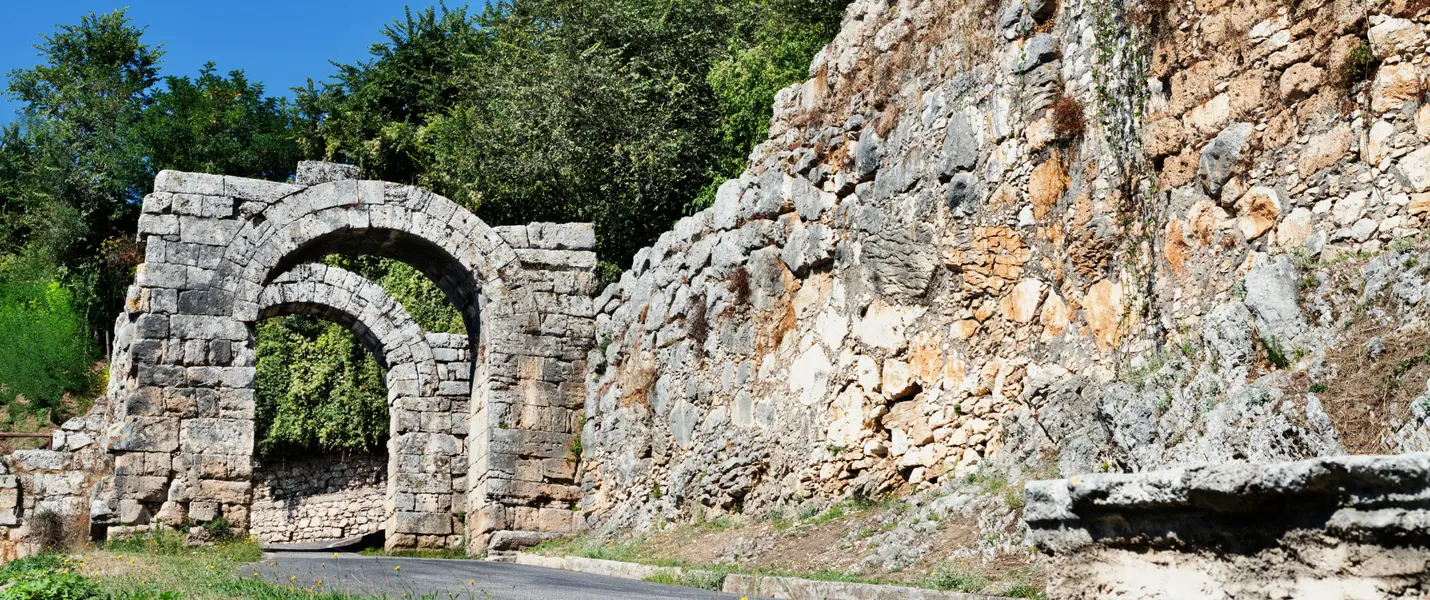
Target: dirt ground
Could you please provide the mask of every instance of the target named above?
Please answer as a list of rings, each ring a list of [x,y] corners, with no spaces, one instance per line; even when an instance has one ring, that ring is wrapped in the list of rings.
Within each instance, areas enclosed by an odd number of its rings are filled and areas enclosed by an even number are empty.
[[[1010,587],[1041,588],[1039,556],[1021,547],[1021,511],[1003,505],[1000,510],[1008,517],[990,530],[975,518],[954,512],[930,522],[928,511],[911,510],[905,499],[890,499],[871,506],[844,501],[803,519],[755,518],[744,516],[726,516],[707,523],[674,525],[644,534],[626,534],[603,540],[590,535],[542,547],[538,552],[555,555],[570,554],[617,560],[689,566],[720,566],[734,570],[913,585],[970,592],[994,592]],[[882,545],[923,546],[927,551],[908,564],[889,571],[879,558]],[[915,530],[908,541],[881,534],[911,527]],[[1004,496],[994,495],[981,501],[1003,503]]]

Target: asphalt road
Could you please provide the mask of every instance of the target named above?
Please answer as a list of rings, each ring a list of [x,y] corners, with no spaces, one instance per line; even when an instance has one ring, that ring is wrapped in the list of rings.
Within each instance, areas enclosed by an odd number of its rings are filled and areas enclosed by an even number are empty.
[[[331,553],[278,552],[265,555],[263,563],[247,566],[266,580],[283,585],[392,599],[479,600],[713,600],[738,600],[737,596],[702,590],[522,565],[471,560],[457,560],[373,557],[342,552],[336,559]]]

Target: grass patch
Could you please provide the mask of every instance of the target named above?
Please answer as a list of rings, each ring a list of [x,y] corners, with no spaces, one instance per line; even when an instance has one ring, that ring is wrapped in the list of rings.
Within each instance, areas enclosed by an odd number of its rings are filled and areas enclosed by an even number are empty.
[[[955,565],[940,568],[919,581],[920,586],[942,591],[951,591],[967,593],[977,593],[989,586],[991,580],[981,572],[964,565]]]
[[[470,558],[462,551],[458,549],[408,549],[391,551],[380,548],[367,548],[358,552],[364,556],[377,556],[399,558],[432,559],[458,559],[465,560]]]

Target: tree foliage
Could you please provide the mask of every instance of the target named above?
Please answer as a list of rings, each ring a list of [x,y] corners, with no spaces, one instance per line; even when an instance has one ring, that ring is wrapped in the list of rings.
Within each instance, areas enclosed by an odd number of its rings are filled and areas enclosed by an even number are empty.
[[[207,66],[197,79],[169,77],[160,88],[159,66],[163,52],[143,41],[144,30],[134,25],[122,11],[84,16],[77,25],[64,25],[38,45],[40,64],[8,73],[7,94],[23,102],[21,118],[0,133],[0,279],[23,281],[34,290],[62,286],[66,302],[34,325],[47,327],[55,344],[51,363],[69,365],[74,355],[97,356],[96,346],[105,343],[143,253],[133,239],[141,197],[150,191],[157,171],[169,168],[284,180],[289,177],[300,152],[292,134],[290,110],[283,101],[263,96],[262,86],[250,84],[239,70],[224,78]],[[24,347],[0,344],[0,364],[23,364],[35,360]],[[28,370],[0,370],[0,386],[23,389]],[[18,265],[33,265],[24,274],[8,273]],[[53,379],[83,385],[70,377]],[[76,319],[67,325],[54,319]]]
[[[73,343],[77,339],[84,339],[83,323],[72,293],[53,279],[42,264],[30,261],[26,264],[0,263],[0,358],[0,404],[8,408],[0,421],[12,426],[30,413],[53,419],[73,416],[61,402],[67,391],[88,390],[97,378],[89,371],[94,357],[91,345]]]
[[[261,323],[258,329],[256,393],[261,399],[255,417],[258,432],[257,451],[260,458],[278,457],[314,449],[349,452],[369,452],[382,446],[388,430],[387,398],[382,369],[346,329],[309,317],[290,317]]]
[[[752,147],[766,138],[774,93],[805,78],[811,58],[836,31],[846,0],[500,0],[477,10],[441,7],[409,12],[385,28],[366,62],[334,65],[335,74],[296,91],[291,106],[236,70],[224,75],[211,63],[195,77],[160,77],[162,55],[122,11],[88,15],[42,40],[39,66],[11,72],[6,90],[26,106],[19,121],[0,130],[0,282],[10,264],[42,264],[0,307],[11,320],[49,329],[69,346],[54,350],[52,365],[26,368],[51,373],[36,398],[83,385],[70,377],[77,357],[97,354],[84,337],[103,343],[144,250],[132,241],[140,200],[162,168],[285,180],[300,157],[358,164],[366,177],[421,185],[459,201],[492,224],[594,221],[604,273],[613,274],[682,215],[707,205],[718,182],[739,174]],[[387,432],[386,396],[380,367],[342,327],[308,318],[282,318],[262,323],[258,336],[258,443],[262,457],[273,458],[311,450],[364,451],[379,447]],[[426,331],[466,332],[462,318],[429,279],[405,264],[370,256],[332,256],[326,262],[358,272],[388,290]],[[0,340],[0,366],[22,350]],[[23,374],[0,367],[0,387]]]
[[[368,176],[423,185],[458,201],[495,225],[542,221],[594,221],[602,260],[622,265],[688,210],[701,207],[697,199],[713,180],[738,174],[747,153],[766,133],[775,91],[804,78],[811,58],[836,30],[845,0],[587,0],[507,0],[473,15],[464,10],[428,9],[389,26],[385,43],[374,46],[370,62],[341,66],[332,81],[300,91],[301,133],[306,153],[358,164]]]

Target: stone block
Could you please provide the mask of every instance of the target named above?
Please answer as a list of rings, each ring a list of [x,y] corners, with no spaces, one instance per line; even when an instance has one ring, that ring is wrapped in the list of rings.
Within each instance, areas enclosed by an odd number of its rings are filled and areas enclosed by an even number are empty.
[[[199,452],[210,454],[241,455],[252,455],[254,442],[252,421],[237,419],[201,418],[185,420],[182,425],[181,442],[186,451]]]
[[[165,170],[160,172],[155,181],[155,193],[196,194],[215,196],[222,196],[226,194],[223,176],[200,173],[193,173]]]
[[[111,449],[118,451],[170,452],[178,448],[179,419],[170,417],[157,417],[129,416],[123,422],[112,425],[107,435],[108,441]]]
[[[451,518],[448,514],[442,513],[399,512],[394,515],[394,531],[401,533],[409,533],[423,535],[444,535],[452,533]]]
[[[196,501],[189,504],[188,511],[188,517],[196,522],[201,523],[212,521],[219,517],[219,503],[210,501]]]
[[[568,223],[564,224],[546,223],[531,223],[526,227],[530,248],[560,250],[594,250],[596,243],[596,239],[593,223]]]
[[[115,475],[114,482],[116,492],[120,498],[133,501],[154,502],[163,502],[167,498],[169,483],[168,477],[148,476],[137,476]],[[123,506],[121,502],[121,514],[123,511]]]
[[[551,250],[539,249],[517,249],[516,254],[521,261],[530,266],[563,269],[594,269],[597,263],[596,253],[587,251]]]
[[[1251,123],[1236,123],[1223,130],[1201,151],[1198,168],[1198,177],[1206,193],[1215,199],[1220,193],[1222,188],[1232,175],[1234,167],[1239,163],[1253,129]]]
[[[199,501],[208,500],[228,504],[247,504],[250,498],[251,482],[243,482],[208,480],[200,480],[194,500]]]
[[[359,178],[359,170],[357,166],[317,161],[301,161],[298,165],[295,183],[300,186],[311,186],[345,180],[355,180]]]

